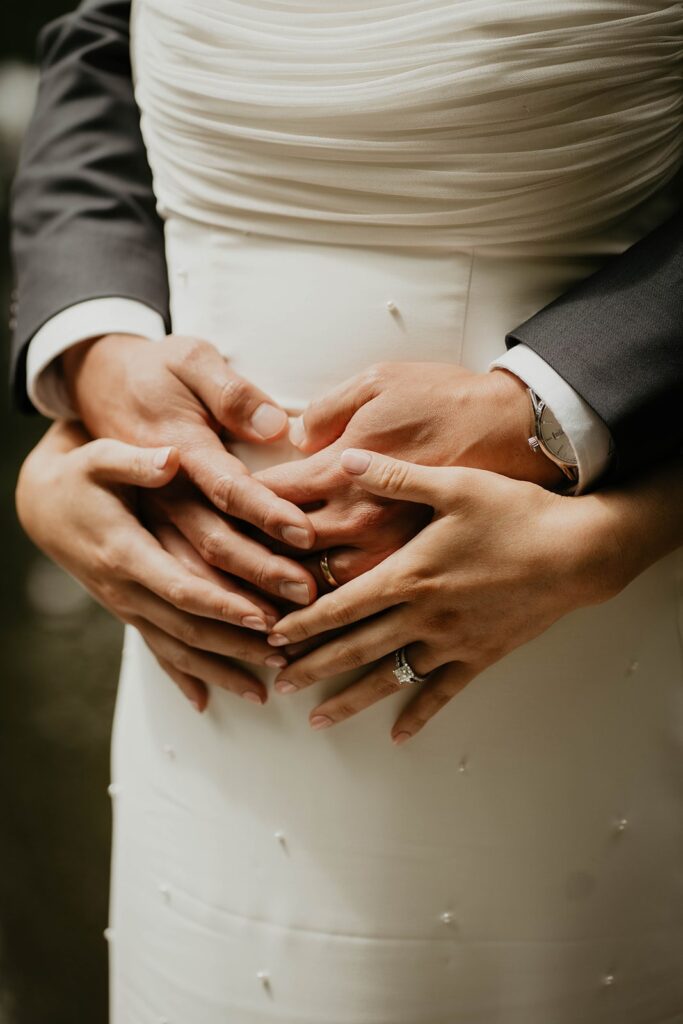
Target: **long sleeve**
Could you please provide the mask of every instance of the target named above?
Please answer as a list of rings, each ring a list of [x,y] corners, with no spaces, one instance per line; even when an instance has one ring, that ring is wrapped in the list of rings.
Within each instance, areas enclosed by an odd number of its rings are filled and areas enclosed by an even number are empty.
[[[609,477],[616,479],[678,451],[683,444],[683,419],[679,413],[683,400],[683,214],[677,214],[585,280],[576,285],[507,335],[506,345],[525,344],[555,369],[598,415],[610,431],[616,447]]]
[[[12,246],[16,288],[16,315],[12,352],[13,391],[20,406],[32,409],[26,388],[26,360],[29,340],[51,317],[80,302],[103,297],[119,297],[140,302],[158,314],[169,331],[168,287],[162,223],[158,215],[133,91],[129,51],[130,3],[119,0],[87,0],[74,11],[46,26],[39,39],[40,83],[36,107],[26,135],[11,198]]]

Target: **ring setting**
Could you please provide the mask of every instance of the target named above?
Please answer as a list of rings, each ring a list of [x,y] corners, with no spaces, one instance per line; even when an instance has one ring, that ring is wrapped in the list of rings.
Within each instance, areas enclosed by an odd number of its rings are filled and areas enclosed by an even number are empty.
[[[404,646],[394,652],[394,664],[393,673],[399,684],[404,685],[426,681],[430,673],[422,675],[414,671],[407,658]]]

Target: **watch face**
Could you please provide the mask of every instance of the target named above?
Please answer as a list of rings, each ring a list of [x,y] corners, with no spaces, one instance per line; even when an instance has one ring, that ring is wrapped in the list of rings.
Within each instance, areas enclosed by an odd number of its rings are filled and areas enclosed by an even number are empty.
[[[544,445],[553,456],[561,461],[570,465],[577,465],[577,460],[573,449],[558,421],[547,406],[543,410],[540,421],[539,437]]]

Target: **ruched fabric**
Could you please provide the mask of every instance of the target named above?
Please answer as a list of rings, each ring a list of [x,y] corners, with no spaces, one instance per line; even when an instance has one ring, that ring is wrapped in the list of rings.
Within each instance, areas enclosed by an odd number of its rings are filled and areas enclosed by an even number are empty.
[[[682,149],[683,4],[647,0],[409,0],[375,3],[335,0],[323,4],[280,0],[135,0],[135,15],[145,36],[144,66],[137,68],[137,87],[147,139],[155,154],[154,169],[161,210],[207,223],[298,240],[378,246],[415,246],[438,250],[464,245],[578,238],[614,221],[665,184],[680,164]]]

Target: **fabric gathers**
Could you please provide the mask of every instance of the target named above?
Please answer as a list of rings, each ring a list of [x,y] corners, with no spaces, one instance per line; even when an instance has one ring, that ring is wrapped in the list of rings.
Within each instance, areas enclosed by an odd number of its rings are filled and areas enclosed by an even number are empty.
[[[515,0],[412,0],[365,5],[352,0],[332,0],[326,7],[287,0],[135,0],[132,17],[143,22],[148,50],[135,78],[143,131],[151,152],[159,210],[211,225],[304,241],[444,250],[450,247],[581,239],[618,220],[667,184],[680,166],[683,150],[683,5],[630,0],[530,2]]]

